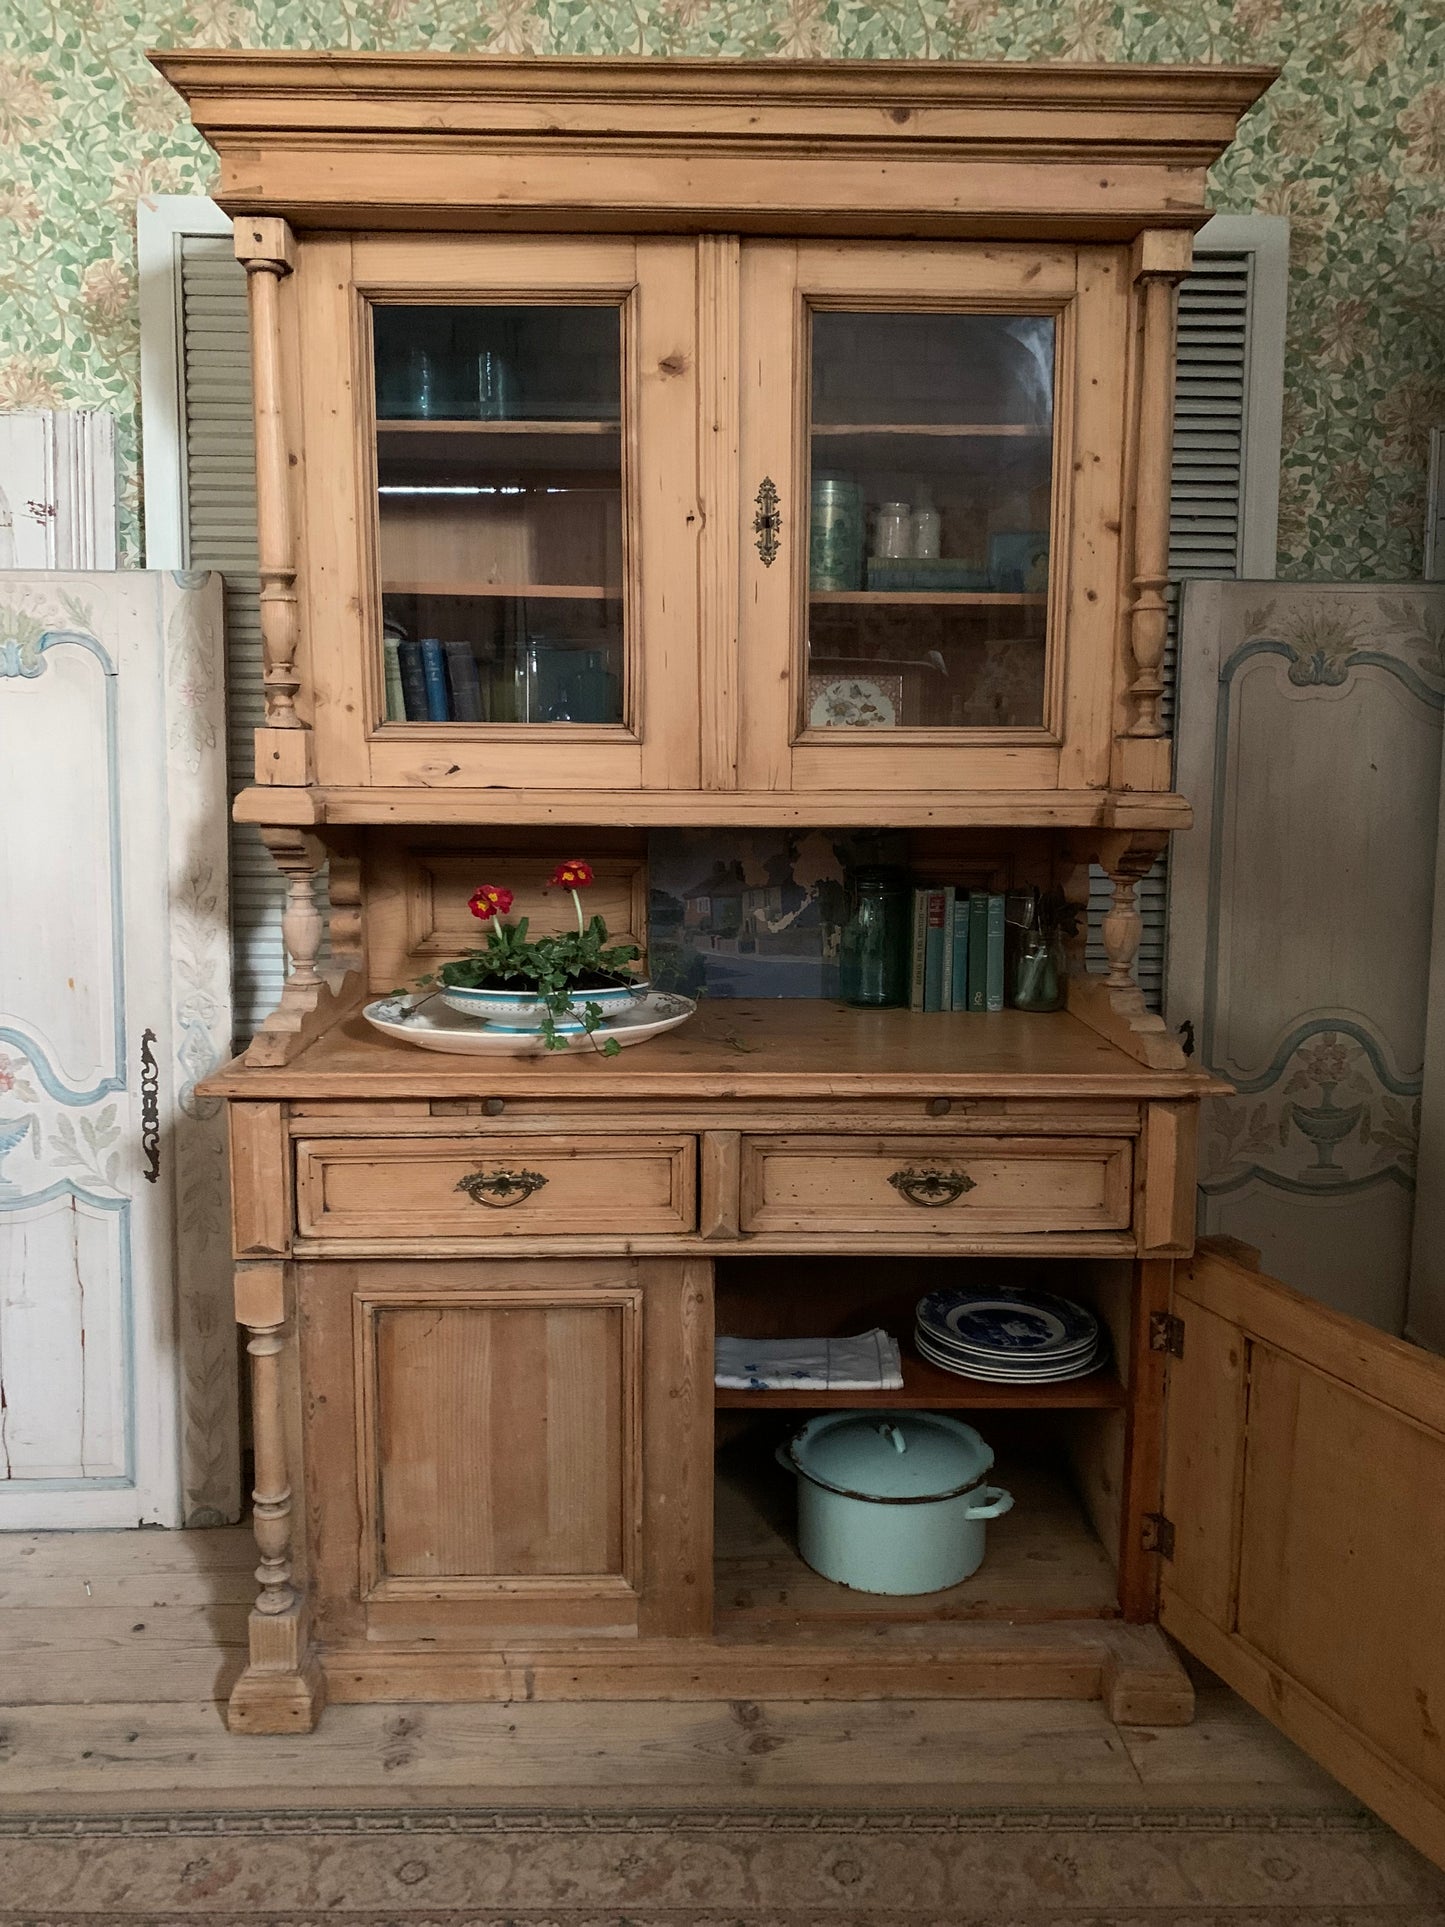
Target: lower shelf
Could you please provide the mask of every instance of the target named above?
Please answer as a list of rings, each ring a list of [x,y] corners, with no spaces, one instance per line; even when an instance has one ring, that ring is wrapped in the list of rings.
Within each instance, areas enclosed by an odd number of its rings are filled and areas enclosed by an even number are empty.
[[[852,1591],[813,1572],[796,1551],[794,1483],[753,1435],[720,1450],[716,1476],[715,1625],[719,1637],[751,1641],[850,1640],[936,1644],[948,1628],[996,1618],[1020,1624],[1119,1616],[1116,1572],[1062,1473],[1040,1462],[1003,1460],[989,1476],[1014,1494],[1015,1509],[987,1527],[987,1553],[981,1569],[962,1585],[940,1593],[895,1598]]]
[[[903,1390],[860,1392],[816,1390],[753,1391],[715,1388],[716,1408],[736,1410],[860,1409],[1041,1410],[1093,1410],[1122,1408],[1128,1397],[1115,1369],[1107,1368],[1084,1378],[1055,1385],[1015,1386],[964,1379],[905,1352],[902,1362]]]

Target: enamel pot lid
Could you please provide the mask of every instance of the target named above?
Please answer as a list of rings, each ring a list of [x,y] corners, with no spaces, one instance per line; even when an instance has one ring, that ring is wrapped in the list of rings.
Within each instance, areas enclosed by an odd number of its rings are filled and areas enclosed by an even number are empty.
[[[925,1503],[949,1498],[979,1484],[993,1465],[994,1453],[974,1428],[948,1415],[923,1412],[850,1411],[821,1415],[805,1424],[786,1447],[788,1460],[800,1474],[818,1485],[854,1498],[893,1503]]]

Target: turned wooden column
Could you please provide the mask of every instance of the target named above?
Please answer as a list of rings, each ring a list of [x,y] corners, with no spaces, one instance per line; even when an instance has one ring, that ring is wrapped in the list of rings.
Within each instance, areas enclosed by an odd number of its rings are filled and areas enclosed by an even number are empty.
[[[312,778],[311,736],[294,703],[301,685],[297,664],[299,641],[296,547],[292,501],[293,456],[288,444],[284,399],[281,282],[295,270],[295,245],[288,223],[275,217],[239,217],[234,224],[234,253],[247,271],[257,469],[259,610],[262,644],[265,723],[255,734],[256,781],[267,785],[306,785]]]
[[[1131,263],[1135,322],[1130,361],[1123,636],[1120,642],[1120,688],[1111,779],[1116,788],[1149,791],[1167,790],[1172,779],[1171,748],[1161,710],[1169,617],[1168,594],[1177,289],[1192,264],[1192,236],[1184,230],[1146,230],[1135,244]]]
[[[1142,936],[1142,915],[1136,901],[1138,883],[1154,860],[1151,855],[1130,867],[1123,867],[1110,873],[1112,892],[1110,907],[1101,920],[1101,933],[1108,965],[1105,982],[1112,989],[1138,992],[1134,969]]]
[[[1170,1033],[1162,1016],[1148,1008],[1134,972],[1142,935],[1142,918],[1137,899],[1138,884],[1155,863],[1167,839],[1162,833],[1117,831],[1078,840],[1078,857],[1097,862],[1109,877],[1112,890],[1111,905],[1100,922],[1107,967],[1103,974],[1085,974],[1082,936],[1071,957],[1067,989],[1069,1010],[1138,1060],[1155,1068],[1184,1069],[1186,1061],[1177,1039]],[[1083,911],[1087,905],[1088,875],[1086,862],[1080,861],[1066,879],[1066,894]]]
[[[238,1265],[235,1290],[237,1317],[249,1334],[254,1458],[253,1527],[260,1557],[256,1573],[260,1592],[248,1620],[249,1663],[231,1693],[227,1717],[231,1731],[276,1733],[312,1730],[324,1702],[324,1679],[310,1645],[307,1611],[292,1577],[292,1530],[293,1496],[288,1450],[284,1366],[293,1337],[287,1313],[285,1268],[279,1261]]]
[[[326,847],[315,834],[291,827],[260,826],[259,835],[287,882],[287,896],[280,923],[288,967],[279,1005],[258,1028],[244,1055],[248,1064],[274,1068],[289,1061],[343,1011],[344,1000],[335,993],[344,971],[351,971],[351,994],[359,994],[363,978],[355,864],[343,859],[340,878],[342,947],[329,983],[317,964],[326,925],[317,900],[317,884],[329,860]]]
[[[1168,621],[1169,547],[1177,288],[1192,263],[1192,239],[1186,232],[1146,232],[1136,247],[1133,269],[1138,305],[1132,584],[1128,621],[1132,671],[1127,694],[1131,713],[1126,732],[1130,737],[1159,738],[1167,734],[1160,715]]]

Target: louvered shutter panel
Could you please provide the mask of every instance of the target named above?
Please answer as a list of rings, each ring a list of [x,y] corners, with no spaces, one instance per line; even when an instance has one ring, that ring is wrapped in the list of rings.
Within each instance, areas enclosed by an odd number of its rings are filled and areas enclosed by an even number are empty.
[[[1188,577],[1234,577],[1240,573],[1245,407],[1248,366],[1252,258],[1248,252],[1197,252],[1193,270],[1180,287],[1170,526],[1169,568],[1174,585]],[[1162,1008],[1167,945],[1168,895],[1167,858],[1163,858],[1140,884],[1136,898],[1144,921],[1136,974],[1151,1009]],[[1090,969],[1106,969],[1100,926],[1110,900],[1110,886],[1102,871],[1091,871],[1088,956]],[[1161,714],[1173,728],[1177,667],[1177,587],[1171,587]]]
[[[258,598],[257,519],[246,280],[227,236],[190,235],[181,242],[182,332],[184,362],[187,555],[191,567],[219,569],[224,575],[227,646],[228,765],[232,795],[253,780],[253,733],[263,716]],[[253,826],[231,825],[231,878],[236,1042],[238,1049],[278,1002],[284,970],[280,931],[284,886]]]

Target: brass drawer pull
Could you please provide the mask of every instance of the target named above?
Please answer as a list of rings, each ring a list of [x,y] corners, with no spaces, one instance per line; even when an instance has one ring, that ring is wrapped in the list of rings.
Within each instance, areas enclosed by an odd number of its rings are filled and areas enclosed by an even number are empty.
[[[516,1170],[478,1171],[463,1177],[454,1188],[467,1194],[474,1202],[494,1207],[517,1205],[545,1186],[549,1182],[543,1174],[524,1169]]]
[[[910,1203],[921,1206],[937,1207],[952,1203],[976,1186],[974,1181],[961,1171],[947,1171],[929,1168],[900,1170],[890,1175],[888,1182]]]

